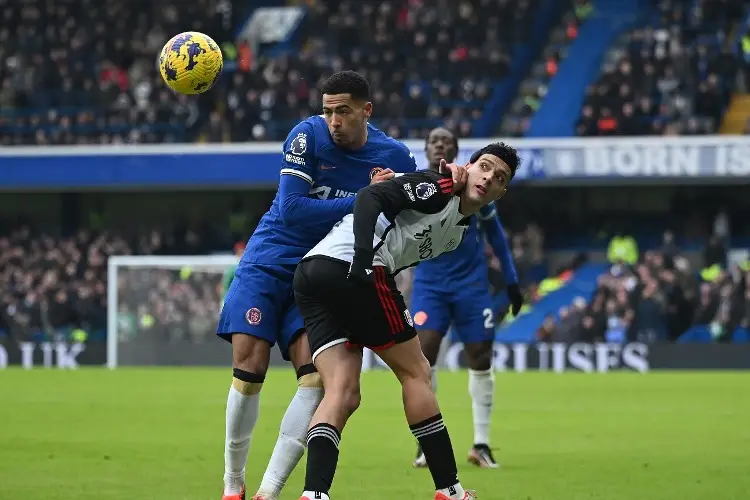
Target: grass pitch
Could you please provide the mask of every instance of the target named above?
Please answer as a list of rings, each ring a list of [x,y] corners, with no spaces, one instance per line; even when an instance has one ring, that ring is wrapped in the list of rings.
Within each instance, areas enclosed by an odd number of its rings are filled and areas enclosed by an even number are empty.
[[[478,490],[480,500],[728,500],[750,499],[750,375],[737,373],[605,374],[498,374],[493,441],[502,470],[476,470],[465,462],[465,453],[473,442],[466,373],[440,373],[439,398],[456,449],[462,484]],[[112,372],[95,369],[66,372],[47,370],[19,371],[0,371],[0,500],[35,498],[47,500],[219,500],[223,470],[224,404],[232,373],[228,370],[188,369],[120,370]],[[415,447],[402,413],[399,387],[391,373],[377,372],[363,375],[363,405],[343,434],[340,462],[331,497],[337,500],[432,499],[429,472],[410,468]],[[253,438],[248,469],[248,491],[253,494],[272,450],[281,416],[296,387],[292,370],[271,371],[263,392],[261,417]],[[301,463],[286,489],[283,499],[296,500],[301,491],[305,463]]]

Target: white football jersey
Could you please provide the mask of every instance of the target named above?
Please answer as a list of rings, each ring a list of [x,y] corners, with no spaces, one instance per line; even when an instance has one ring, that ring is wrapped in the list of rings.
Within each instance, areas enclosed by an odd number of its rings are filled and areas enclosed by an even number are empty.
[[[327,236],[312,249],[305,257],[323,256],[347,262],[354,261],[355,248],[365,253],[372,250],[372,265],[385,267],[393,274],[458,247],[467,228],[467,218],[459,212],[460,198],[452,194],[452,180],[432,171],[421,171],[400,176],[392,180],[368,186],[358,193],[354,213],[346,216],[334,226]]]

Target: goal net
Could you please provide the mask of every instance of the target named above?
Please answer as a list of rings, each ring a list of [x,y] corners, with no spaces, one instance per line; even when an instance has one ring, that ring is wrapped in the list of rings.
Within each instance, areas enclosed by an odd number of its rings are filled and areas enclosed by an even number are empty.
[[[225,273],[231,272],[239,259],[232,255],[209,255],[205,256],[113,256],[108,259],[107,335],[107,364],[110,369],[120,366],[151,366],[208,365],[225,366],[231,362],[231,345],[218,341],[214,336],[221,304]]]
[[[112,369],[122,366],[228,366],[231,362],[231,345],[216,338],[215,333],[222,302],[224,274],[232,271],[239,259],[231,255],[209,255],[205,256],[111,256],[108,261],[107,332],[107,366]],[[386,368],[383,362],[369,350],[365,350],[363,370]],[[411,280],[410,272],[399,276],[399,286],[408,298]],[[283,363],[278,349],[272,349],[271,365]]]

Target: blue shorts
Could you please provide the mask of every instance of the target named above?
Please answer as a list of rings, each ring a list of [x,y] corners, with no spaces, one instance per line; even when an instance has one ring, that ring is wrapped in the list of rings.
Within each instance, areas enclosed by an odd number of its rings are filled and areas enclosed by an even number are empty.
[[[413,285],[411,304],[413,321],[417,330],[435,330],[444,336],[452,324],[459,341],[463,343],[478,343],[493,339],[495,334],[495,312],[493,306],[493,300],[487,288],[478,287],[474,285],[463,287],[457,287],[457,291],[448,291],[433,287],[416,280]]]
[[[232,334],[247,334],[267,341],[272,345],[278,343],[281,353],[285,360],[289,361],[288,347],[304,333],[304,324],[295,304],[292,284],[296,265],[273,265],[251,264],[243,267],[233,280],[226,295],[217,326],[217,335],[230,342]]]

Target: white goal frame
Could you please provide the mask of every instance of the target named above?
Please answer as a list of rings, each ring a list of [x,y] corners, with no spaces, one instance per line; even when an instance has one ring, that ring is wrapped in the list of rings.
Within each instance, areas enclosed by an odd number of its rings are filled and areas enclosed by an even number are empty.
[[[110,256],[107,265],[108,270],[107,279],[107,368],[112,369],[118,368],[118,357],[117,312],[118,291],[117,287],[118,277],[118,269],[122,267],[139,268],[149,267],[167,269],[179,269],[185,267],[212,266],[221,267],[229,267],[238,263],[238,258],[233,255],[174,256],[155,256],[147,255],[121,256]]]

